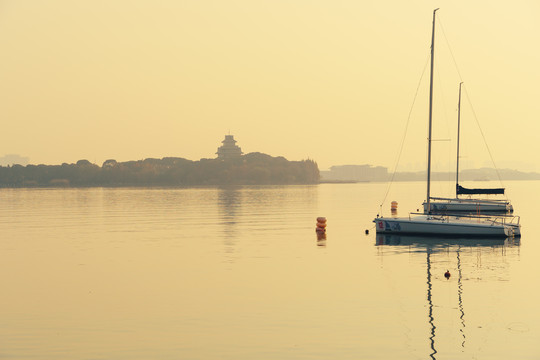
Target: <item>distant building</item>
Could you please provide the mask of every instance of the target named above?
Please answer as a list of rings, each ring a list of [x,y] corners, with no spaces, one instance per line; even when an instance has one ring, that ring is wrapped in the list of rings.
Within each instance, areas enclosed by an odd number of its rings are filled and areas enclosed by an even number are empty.
[[[243,154],[240,147],[236,145],[236,141],[232,135],[225,135],[225,139],[222,142],[223,145],[218,148],[217,154],[219,159],[227,159],[239,157]]]

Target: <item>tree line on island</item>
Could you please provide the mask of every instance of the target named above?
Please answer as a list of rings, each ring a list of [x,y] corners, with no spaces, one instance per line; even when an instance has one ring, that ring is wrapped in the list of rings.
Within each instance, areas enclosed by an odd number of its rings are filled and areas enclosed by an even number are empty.
[[[319,183],[319,171],[317,163],[312,160],[290,161],[282,157],[274,157],[261,153],[250,153],[235,158],[227,159],[203,159],[195,161],[177,157],[168,157],[160,159],[149,158],[137,161],[118,162],[114,160],[106,160],[101,167],[86,160],[79,160],[76,164],[48,165],[14,165],[0,168],[0,187],[19,187],[72,186],[76,187],[93,186],[194,186],[217,185],[249,185],[310,184]]]

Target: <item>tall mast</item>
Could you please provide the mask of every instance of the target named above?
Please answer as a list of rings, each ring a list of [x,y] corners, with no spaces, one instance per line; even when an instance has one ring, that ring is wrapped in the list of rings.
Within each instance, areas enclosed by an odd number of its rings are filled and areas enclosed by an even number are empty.
[[[434,58],[435,30],[435,18],[438,8],[433,11],[432,39],[431,44],[431,58],[430,81],[429,109],[429,119],[428,142],[428,153],[427,176],[427,213],[430,214],[430,191],[431,169],[431,156],[432,134],[432,116],[433,94],[433,80]]]
[[[461,82],[459,88],[458,110],[458,116],[457,137],[457,147],[456,178],[456,199],[458,195],[459,177],[459,172],[460,144],[460,114],[461,94],[462,86],[463,82]]]

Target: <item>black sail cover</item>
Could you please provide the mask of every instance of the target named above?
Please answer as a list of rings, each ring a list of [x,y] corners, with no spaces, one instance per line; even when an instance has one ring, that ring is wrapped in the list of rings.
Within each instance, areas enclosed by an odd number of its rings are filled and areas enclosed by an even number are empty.
[[[463,187],[458,184],[457,186],[456,184],[456,194],[459,195],[464,195],[483,194],[504,194],[504,188],[479,189],[468,189]]]

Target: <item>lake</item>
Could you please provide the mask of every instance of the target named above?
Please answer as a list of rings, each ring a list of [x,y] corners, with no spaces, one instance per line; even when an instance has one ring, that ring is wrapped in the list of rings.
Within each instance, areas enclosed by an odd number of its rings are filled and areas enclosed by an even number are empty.
[[[383,206],[379,207],[388,189],[387,183],[327,184],[308,186],[279,186],[220,188],[186,188],[0,189],[0,288],[0,359],[406,359],[540,359],[540,298],[536,277],[539,250],[540,221],[534,219],[540,181],[508,181],[504,184],[522,225],[522,239],[457,241],[453,240],[376,236],[372,220],[380,210],[389,217],[390,201],[397,200],[399,215],[419,208],[426,195],[424,182],[393,183]],[[318,238],[314,228],[317,216],[327,217],[326,239]],[[438,196],[455,186],[449,181],[432,184],[432,194]],[[452,274],[448,280],[443,274],[448,270]]]

